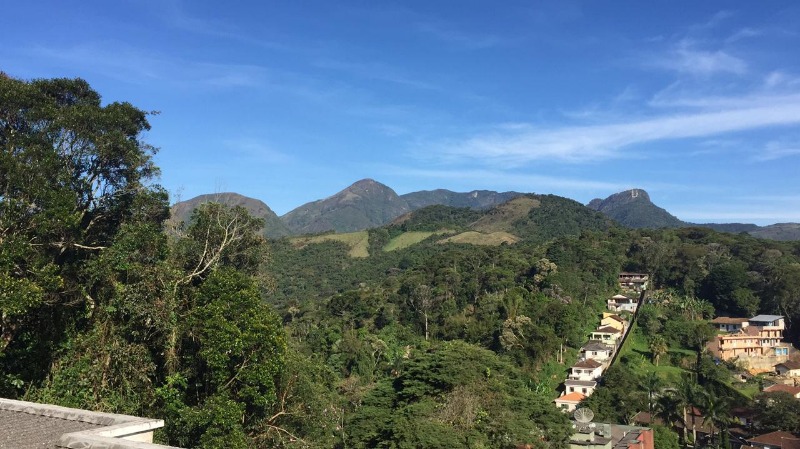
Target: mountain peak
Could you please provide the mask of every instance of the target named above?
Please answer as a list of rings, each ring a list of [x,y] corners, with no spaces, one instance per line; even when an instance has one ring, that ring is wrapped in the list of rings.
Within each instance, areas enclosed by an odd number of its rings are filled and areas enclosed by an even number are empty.
[[[396,192],[387,186],[368,178],[360,180],[328,198],[308,203],[293,210],[281,217],[284,223],[296,233],[313,233],[333,230],[339,232],[347,232],[365,229],[382,225],[398,216],[410,211],[407,203],[398,196]]]
[[[649,228],[680,227],[686,225],[681,220],[651,202],[649,194],[644,189],[632,189],[614,194],[605,199],[594,199],[586,206],[603,213],[626,227],[637,228]]]
[[[186,222],[190,220],[193,211],[202,204],[209,202],[214,202],[223,204],[231,207],[238,206],[244,207],[252,216],[263,219],[265,222],[264,234],[268,237],[275,238],[285,236],[290,234],[290,230],[284,225],[272,209],[262,201],[233,192],[219,192],[221,193],[205,194],[183,201],[178,202],[171,207],[171,218],[175,223]]]

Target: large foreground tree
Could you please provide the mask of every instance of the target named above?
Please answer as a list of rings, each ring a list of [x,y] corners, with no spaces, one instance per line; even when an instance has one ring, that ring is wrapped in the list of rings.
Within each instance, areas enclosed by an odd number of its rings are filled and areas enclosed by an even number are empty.
[[[81,79],[61,79],[22,81],[0,74],[0,357],[0,363],[6,375],[0,381],[0,388],[7,395],[11,384],[18,387],[48,365],[47,356],[70,327],[81,321],[91,321],[100,309],[97,298],[102,285],[95,279],[89,262],[112,244],[123,225],[148,222],[158,227],[167,215],[167,196],[162,189],[147,185],[159,173],[152,160],[155,149],[141,140],[142,133],[150,128],[145,112],[127,103],[102,104],[100,95]]]

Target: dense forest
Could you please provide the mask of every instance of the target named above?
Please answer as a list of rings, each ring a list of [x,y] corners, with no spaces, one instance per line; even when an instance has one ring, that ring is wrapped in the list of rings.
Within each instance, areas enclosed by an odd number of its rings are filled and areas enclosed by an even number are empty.
[[[643,309],[638,325],[646,338],[661,333],[670,339],[662,344],[697,350],[686,366],[686,392],[700,384],[728,407],[749,401],[724,387],[723,376],[701,351],[709,336],[704,318],[772,313],[786,316],[792,342],[800,337],[800,243],[759,240],[745,234],[724,234],[709,229],[627,230],[573,201],[550,195],[535,196],[538,207],[510,224],[518,243],[491,245],[455,243],[444,238],[506,216],[503,208],[483,212],[438,206],[418,210],[399,223],[367,231],[367,256],[353,257],[346,241],[265,240],[262,223],[239,208],[210,203],[198,207],[186,223],[170,223],[168,194],[155,183],[159,172],[152,159],[156,150],[141,138],[149,126],[146,113],[127,103],[102,104],[100,96],[83,80],[57,79],[26,82],[0,75],[0,392],[1,396],[111,412],[158,417],[167,421],[159,440],[177,446],[212,448],[281,447],[398,448],[565,447],[572,430],[567,417],[551,404],[564,375],[616,289],[620,270],[650,272],[654,287],[669,298]],[[662,379],[648,381],[631,358],[614,367],[590,402],[602,419],[625,422],[631,412],[654,409],[651,393]],[[427,236],[404,247],[389,244],[414,231]],[[662,405],[664,411],[679,409],[685,402]],[[779,413],[770,405],[762,413]]]

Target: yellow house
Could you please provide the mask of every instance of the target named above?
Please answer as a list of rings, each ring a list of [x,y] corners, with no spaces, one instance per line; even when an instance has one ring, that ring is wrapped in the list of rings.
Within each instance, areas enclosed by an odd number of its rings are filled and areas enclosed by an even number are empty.
[[[625,325],[626,325],[625,320],[616,314],[605,312],[607,313],[603,313],[603,317],[600,324],[600,327],[612,327],[620,331],[624,331]]]

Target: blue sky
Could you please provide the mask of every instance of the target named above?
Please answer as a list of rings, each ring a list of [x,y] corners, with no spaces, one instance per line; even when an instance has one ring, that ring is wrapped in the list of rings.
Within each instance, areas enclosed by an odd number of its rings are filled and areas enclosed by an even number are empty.
[[[107,101],[129,101],[142,109],[155,111],[146,140],[160,149],[156,159],[163,172],[160,181],[177,200],[205,193],[234,191],[263,200],[280,215],[306,202],[329,196],[361,178],[372,177],[401,193],[438,187],[461,191],[484,189],[558,194],[584,202],[633,187],[647,189],[653,201],[684,220],[699,222],[800,222],[800,3],[794,1],[546,2],[410,1],[406,2],[304,1],[37,1],[5,3],[0,21],[0,69],[17,78],[84,77]]]

